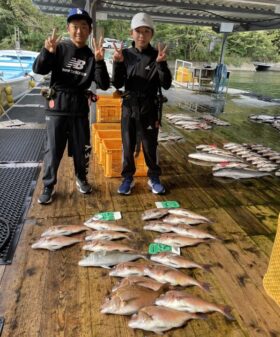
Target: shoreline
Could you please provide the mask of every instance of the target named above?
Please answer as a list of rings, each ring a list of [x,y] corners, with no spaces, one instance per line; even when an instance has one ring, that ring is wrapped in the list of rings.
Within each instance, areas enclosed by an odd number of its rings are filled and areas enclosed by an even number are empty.
[[[244,63],[239,66],[235,66],[231,64],[227,65],[228,70],[231,71],[243,71],[254,72],[256,71],[255,67],[253,63]],[[268,71],[267,69],[266,71],[280,72],[280,63],[271,63],[271,66]],[[168,61],[169,69],[170,67],[171,72],[174,73],[175,63],[174,59],[170,61]],[[206,62],[192,62],[193,66],[196,67],[201,67],[206,65],[208,63]],[[215,67],[217,63],[210,63],[208,64]]]

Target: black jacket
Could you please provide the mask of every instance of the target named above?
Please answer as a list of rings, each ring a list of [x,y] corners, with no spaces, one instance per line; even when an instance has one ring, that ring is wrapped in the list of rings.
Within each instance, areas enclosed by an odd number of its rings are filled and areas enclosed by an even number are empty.
[[[44,75],[51,71],[51,75],[50,86],[54,88],[56,92],[52,106],[48,101],[47,114],[60,115],[65,115],[86,116],[89,110],[88,99],[85,92],[91,85],[92,81],[96,82],[98,87],[104,90],[109,89],[110,81],[105,62],[103,61],[96,61],[93,53],[88,46],[77,48],[70,40],[59,43],[57,47],[56,53],[50,53],[47,49],[43,48],[33,64],[33,72]]]
[[[167,62],[156,62],[158,51],[150,45],[144,50],[140,52],[137,48],[136,49],[133,42],[133,47],[123,50],[124,62],[113,62],[113,69],[112,84],[118,89],[125,85],[125,91],[129,91],[137,93],[140,97],[149,96],[156,96],[160,85],[162,87],[166,90],[170,88],[172,80],[171,73],[167,65]]]

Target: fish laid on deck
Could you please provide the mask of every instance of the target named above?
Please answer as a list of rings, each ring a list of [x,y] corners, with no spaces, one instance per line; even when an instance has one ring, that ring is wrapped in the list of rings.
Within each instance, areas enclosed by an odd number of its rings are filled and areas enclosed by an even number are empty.
[[[210,222],[202,219],[189,217],[190,216],[183,216],[172,214],[170,214],[166,216],[161,220],[164,222],[172,224],[181,224],[192,225],[196,225],[204,223],[208,223]]]
[[[168,209],[168,213],[171,214],[179,216],[188,217],[193,219],[202,220],[205,222],[210,223],[211,223],[211,220],[206,217],[203,216],[187,209],[183,208],[170,208],[172,209]]]
[[[89,267],[90,266],[108,268],[112,266],[116,265],[120,263],[125,262],[136,260],[142,258],[147,259],[145,256],[137,253],[127,252],[122,252],[116,251],[110,252],[104,251],[101,251],[97,252],[93,252],[78,262],[79,266]]]
[[[218,240],[218,238],[211,234],[203,230],[202,230],[195,228],[185,228],[185,226],[183,225],[178,225],[174,227],[173,232],[174,232],[180,235],[188,237],[204,239],[209,239]]]
[[[198,297],[189,294],[184,291],[171,290],[160,296],[156,301],[156,305],[163,306],[171,308],[182,311],[185,311],[193,313],[205,313],[212,312],[216,311],[222,314],[230,320],[235,320],[231,314],[231,308],[228,306],[220,305],[206,301]]]
[[[127,228],[113,223],[108,221],[95,220],[93,221],[86,221],[84,224],[88,227],[97,230],[106,230],[122,232],[133,232]]]
[[[63,236],[59,236],[57,237],[42,237],[31,246],[34,249],[46,249],[52,251],[54,251],[60,249],[64,247],[69,246],[82,241],[80,238]]]
[[[166,233],[154,239],[154,242],[169,245],[174,247],[178,247],[180,248],[189,246],[193,246],[197,245],[201,243],[209,243],[204,239],[189,237],[182,236],[175,233]]]
[[[123,262],[125,263],[120,263],[115,266],[109,273],[110,276],[122,277],[135,276],[143,276],[144,274],[144,269],[147,264],[148,263],[138,262]]]
[[[179,255],[175,253],[167,252],[162,252],[157,254],[151,255],[151,260],[155,262],[160,263],[173,268],[183,268],[187,269],[196,268],[207,270],[209,270],[211,266],[207,265],[201,265],[189,260],[183,256]]]
[[[158,232],[162,233],[175,232],[174,228],[175,229],[178,225],[177,224],[173,224],[165,223],[162,221],[149,221],[143,228],[146,230]],[[187,228],[192,228],[191,226],[187,225],[182,225],[185,226]]]
[[[112,314],[127,315],[131,315],[139,311],[143,307],[148,306],[154,304],[156,299],[162,292],[162,290],[155,291],[150,289],[134,285],[127,285],[129,286],[119,288],[113,293],[111,297],[106,298],[105,302],[101,308],[101,313]]]
[[[108,230],[96,230],[98,231],[93,231],[90,235],[86,236],[85,239],[86,241],[97,240],[111,240],[124,239],[131,240],[131,238],[123,232],[112,231]]]
[[[261,172],[256,170],[243,169],[231,168],[227,168],[223,169],[213,172],[213,176],[216,177],[223,177],[235,179],[241,179],[254,178],[258,178],[266,176],[269,176],[270,174],[265,172]]]
[[[183,224],[168,224],[157,222],[154,223],[146,225],[143,227],[145,230],[149,230],[163,233],[167,233],[171,232],[184,236],[196,238],[207,239],[212,239],[217,240],[217,238],[209,233],[205,231],[198,229],[194,228],[191,226]]]
[[[89,242],[81,248],[84,250],[96,252],[101,251],[117,251],[121,252],[134,251],[135,253],[135,249],[128,246],[127,245],[111,241],[105,240],[96,240]]]
[[[226,162],[224,163],[218,163],[212,167],[212,171],[215,171],[226,168],[245,168],[249,166],[248,164],[238,162],[234,162],[228,163],[230,162]]]
[[[134,285],[150,289],[156,291],[160,291],[158,290],[168,288],[168,285],[162,283],[147,277],[143,276],[128,276],[130,277],[123,278],[121,282],[115,286],[112,290],[113,292],[122,287],[124,287]]]
[[[194,159],[198,160],[211,162],[215,163],[224,162],[236,162],[241,161],[241,160],[234,156],[226,155],[222,155],[209,153],[203,152],[198,152],[196,153],[192,153],[188,155],[188,157]]]
[[[202,289],[208,291],[209,291],[209,284],[204,282],[202,283],[189,276],[181,271],[177,270],[173,268],[162,265],[157,265],[153,264],[155,265],[149,265],[144,268],[144,272],[146,276],[150,277],[155,280],[162,283],[168,283],[175,286],[177,285],[182,286],[197,286]]]
[[[53,236],[68,235],[78,233],[89,230],[86,226],[78,225],[56,225],[58,226],[53,226],[49,228],[41,234],[41,237]]]
[[[143,212],[141,217],[143,221],[144,220],[150,220],[159,219],[167,215],[168,213],[168,209],[160,208],[152,208],[154,209],[150,209]]]
[[[141,309],[138,313],[133,315],[128,324],[129,327],[135,329],[140,329],[148,331],[152,331],[158,334],[162,334],[162,332],[170,330],[170,329],[183,326],[186,322],[192,319],[204,319],[204,317],[197,314],[193,314],[159,306],[149,306]]]

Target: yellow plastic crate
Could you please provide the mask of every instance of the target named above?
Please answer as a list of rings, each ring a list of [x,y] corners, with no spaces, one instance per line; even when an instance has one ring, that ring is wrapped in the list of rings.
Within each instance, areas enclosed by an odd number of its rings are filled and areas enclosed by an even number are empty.
[[[264,288],[269,296],[280,306],[280,214],[279,214],[277,231],[276,234],[268,267],[267,271],[264,277],[263,282]]]
[[[95,146],[94,150],[99,163],[101,163],[100,156],[100,152],[102,143],[101,143],[103,139],[116,139],[121,140],[121,130],[96,130],[96,138]]]
[[[121,130],[121,124],[119,123],[96,123],[92,124],[92,142],[91,142],[93,146],[94,150],[95,154],[96,153],[97,139],[97,131],[101,130],[105,131],[106,130]]]
[[[104,173],[105,177],[121,177],[122,165],[122,140],[103,139],[102,143],[103,147],[105,161],[104,159],[105,166],[104,164]],[[139,155],[135,160],[136,170],[135,176],[147,176],[147,167],[145,163],[144,156],[142,150]]]
[[[113,95],[101,95],[98,100],[96,104],[96,121],[99,123],[111,123],[120,122],[121,118],[122,103],[122,99],[118,96],[114,97]]]

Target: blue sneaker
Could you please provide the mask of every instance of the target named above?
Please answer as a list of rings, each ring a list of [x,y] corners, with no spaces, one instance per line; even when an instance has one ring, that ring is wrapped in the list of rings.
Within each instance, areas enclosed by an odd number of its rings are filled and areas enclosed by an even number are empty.
[[[126,176],[119,187],[118,192],[119,194],[128,195],[131,193],[131,190],[135,185],[134,181],[132,177],[127,177]]]
[[[154,194],[163,194],[165,193],[165,189],[163,185],[161,183],[159,177],[150,177],[149,181],[148,179],[148,184]]]

